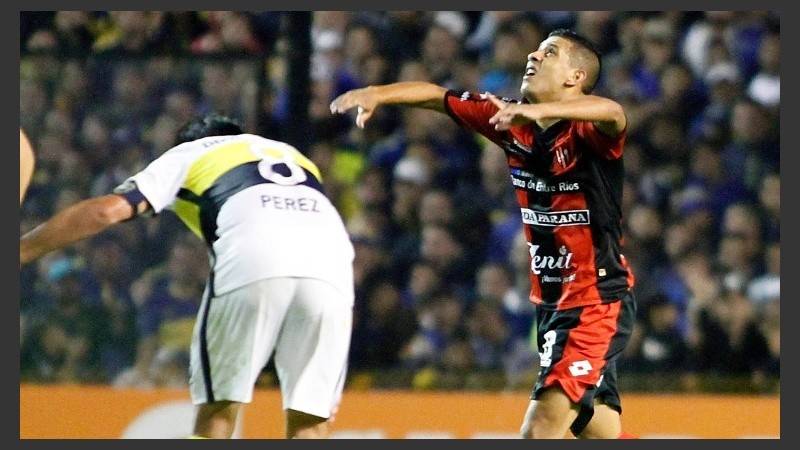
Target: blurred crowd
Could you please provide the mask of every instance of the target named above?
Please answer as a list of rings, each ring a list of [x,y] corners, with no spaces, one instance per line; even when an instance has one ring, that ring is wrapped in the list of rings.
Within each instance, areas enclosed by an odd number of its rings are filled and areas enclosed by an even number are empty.
[[[458,91],[489,92],[517,99],[527,57],[553,28],[571,28],[589,37],[603,53],[603,72],[596,93],[619,100],[629,116],[624,199],[625,255],[635,269],[639,319],[620,365],[621,377],[636,374],[639,380],[668,379],[681,389],[703,389],[703,379],[734,378],[750,389],[766,389],[779,378],[780,358],[780,31],[777,11],[616,12],[608,11],[321,11],[312,13],[308,148],[300,149],[321,168],[328,193],[342,213],[355,244],[356,299],[348,384],[354,388],[400,387],[469,389],[530,389],[539,366],[531,331],[533,308],[527,299],[530,267],[519,213],[501,149],[458,126],[445,115],[425,110],[380,108],[363,130],[349,117],[331,115],[328,105],[335,96],[351,88],[403,80],[427,80]],[[34,178],[21,212],[22,234],[70,203],[109,191],[171,146],[178,126],[194,115],[216,110],[237,117],[248,131],[281,140],[293,125],[287,117],[289,91],[296,88],[286,77],[289,27],[284,13],[251,11],[91,11],[21,12],[20,124],[30,135],[38,157]],[[134,220],[20,269],[20,321],[21,381],[107,383],[119,386],[186,386],[188,345],[209,267],[204,243],[185,229],[175,215],[166,212],[154,218]],[[267,365],[262,383],[269,385],[275,377]]]

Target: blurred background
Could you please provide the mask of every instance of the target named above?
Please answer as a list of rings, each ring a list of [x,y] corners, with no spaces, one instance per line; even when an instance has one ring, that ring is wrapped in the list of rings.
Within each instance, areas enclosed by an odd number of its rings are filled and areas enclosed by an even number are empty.
[[[21,212],[20,233],[24,233],[72,202],[106,193],[170,147],[179,126],[193,115],[213,111],[234,115],[249,132],[292,142],[321,168],[328,193],[344,217],[355,244],[356,305],[347,390],[513,391],[524,397],[533,387],[539,363],[531,337],[532,305],[527,301],[529,264],[519,214],[502,151],[493,144],[456,126],[447,116],[424,110],[380,108],[362,131],[349,116],[331,115],[328,104],[347,89],[402,80],[427,80],[459,91],[490,92],[517,99],[527,56],[551,30],[567,26],[589,37],[603,51],[603,73],[596,93],[621,101],[629,116],[624,199],[625,253],[637,275],[638,318],[632,339],[619,364],[622,392],[778,394],[780,351],[780,46],[779,13],[772,11],[621,12],[603,11],[328,11],[306,12],[234,11],[23,11],[20,15],[20,124],[29,134],[37,156],[36,173]],[[20,269],[20,383],[184,388],[188,383],[188,345],[209,265],[203,242],[189,233],[171,212],[150,219],[136,219]],[[270,363],[258,383],[263,388],[278,386]]]

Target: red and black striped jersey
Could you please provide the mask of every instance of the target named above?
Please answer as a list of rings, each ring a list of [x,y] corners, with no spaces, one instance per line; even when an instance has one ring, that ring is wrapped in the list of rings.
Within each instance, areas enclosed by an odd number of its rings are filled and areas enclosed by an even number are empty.
[[[562,120],[544,130],[533,122],[499,132],[488,121],[499,109],[483,95],[449,91],[445,97],[445,110],[458,123],[481,134],[504,149],[507,158],[511,180],[515,188],[530,254],[530,300],[541,307],[559,310],[620,300],[634,285],[634,275],[621,251],[623,246],[621,202],[623,189],[624,170],[622,157],[626,132],[614,138],[603,134],[590,122]]]

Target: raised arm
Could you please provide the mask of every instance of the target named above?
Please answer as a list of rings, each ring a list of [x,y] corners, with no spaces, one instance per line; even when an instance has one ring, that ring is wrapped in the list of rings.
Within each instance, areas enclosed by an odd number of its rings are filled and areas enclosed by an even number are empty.
[[[490,119],[490,123],[495,124],[495,128],[499,130],[506,129],[510,126],[532,121],[543,122],[550,122],[562,119],[580,121],[593,122],[600,131],[609,136],[617,136],[626,128],[626,118],[622,105],[610,99],[594,95],[583,95],[570,99],[552,102],[532,104],[507,104],[502,100],[493,95],[489,95],[490,99],[500,110]]]
[[[51,219],[22,236],[20,240],[20,265],[26,264],[52,251],[57,250],[84,239],[100,233],[110,227],[133,217],[135,212],[128,199],[122,195],[114,194],[109,194],[78,202],[63,209],[56,213]],[[146,200],[140,200],[138,204],[138,212],[144,212],[149,206]]]
[[[332,113],[343,113],[358,106],[356,121],[357,126],[364,128],[365,123],[371,116],[377,106],[388,104],[411,106],[444,112],[445,108],[444,97],[448,89],[428,82],[399,82],[385,85],[370,86],[346,92],[332,101],[330,108]]]

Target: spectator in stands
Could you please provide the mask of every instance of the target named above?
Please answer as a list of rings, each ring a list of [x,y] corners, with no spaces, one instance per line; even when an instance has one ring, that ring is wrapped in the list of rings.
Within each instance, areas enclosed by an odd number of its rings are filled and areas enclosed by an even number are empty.
[[[54,19],[54,29],[58,43],[59,52],[63,54],[85,54],[90,52],[95,38],[93,29],[96,25],[95,19],[92,13],[88,11],[56,11]]]
[[[86,242],[83,255],[86,264],[80,271],[79,277],[83,295],[82,302],[100,309],[105,316],[107,333],[103,340],[98,342],[101,361],[107,377],[111,379],[134,362],[138,337],[135,321],[137,307],[130,295],[129,289],[133,278],[137,275],[136,266],[123,250],[121,239],[114,233],[110,232],[98,235]]]
[[[778,124],[778,118],[769,114],[767,109],[750,99],[742,98],[735,102],[732,109],[730,120],[731,139],[723,148],[723,159],[725,163],[726,174],[731,177],[741,179],[749,190],[751,194],[756,195],[760,181],[766,174],[773,172],[780,173],[780,141],[778,135],[775,131]]]
[[[182,50],[182,39],[176,38],[171,16],[165,11],[108,11],[107,20],[103,21],[99,32],[95,37],[92,47],[93,51],[106,54],[147,54],[178,51]]]
[[[467,317],[468,341],[473,351],[476,366],[479,371],[492,372],[502,374],[503,387],[510,389],[517,389],[525,373],[537,370],[539,359],[535,350],[531,347],[527,337],[523,337],[515,333],[510,323],[505,320],[501,306],[490,301],[479,300],[471,306]]]
[[[641,30],[641,57],[632,66],[631,76],[644,99],[656,99],[661,95],[660,86],[660,77],[665,69],[676,57],[677,48],[676,33],[673,24],[663,17],[651,17],[646,20]]]
[[[764,256],[764,262],[765,272],[754,277],[747,282],[746,293],[748,298],[759,312],[763,312],[763,310],[769,308],[772,302],[780,301],[780,242],[770,242],[765,245]]]
[[[358,204],[356,210],[345,224],[352,235],[361,235],[373,238],[392,239],[394,232],[390,212],[392,200],[391,179],[391,174],[379,167],[367,165],[356,182],[355,193]]]
[[[80,280],[79,269],[74,261],[66,256],[53,261],[48,267],[46,275],[46,297],[49,301],[40,298],[40,302],[48,305],[38,314],[30,316],[30,330],[24,346],[20,350],[21,361],[20,374],[22,380],[34,382],[69,383],[85,383],[108,382],[114,377],[103,364],[102,347],[110,335],[108,312],[97,305],[88,304]]]
[[[493,48],[491,60],[486,63],[478,85],[479,92],[490,92],[503,97],[514,98],[519,90],[518,61],[524,58],[527,53],[525,43],[512,24],[509,23],[499,27],[496,31],[492,42]]]
[[[693,348],[692,362],[695,370],[701,370],[714,375],[744,377],[742,381],[746,382],[762,380],[771,363],[772,355],[766,339],[759,327],[754,307],[743,292],[744,286],[739,280],[730,278],[724,283],[721,297],[705,305],[699,312],[698,323],[700,338],[698,345]]]
[[[757,102],[762,105],[769,108],[776,109],[780,107],[780,34],[777,32],[771,32],[761,38],[760,47],[758,54],[758,70],[747,84],[746,88],[747,94]]]
[[[465,31],[457,21],[450,23],[445,21],[431,23],[426,32],[425,37],[421,45],[421,60],[426,66],[431,75],[432,81],[436,84],[453,88],[458,88],[454,76],[453,70],[462,54],[462,41]]]
[[[446,288],[448,282],[438,270],[430,263],[424,260],[418,259],[411,267],[409,279],[403,291],[402,303],[406,306],[416,310],[423,307],[423,304],[430,303],[431,298],[436,294]]]
[[[763,267],[760,255],[763,249],[763,241],[760,221],[754,206],[749,203],[737,203],[729,206],[726,210],[720,229],[722,234],[719,246],[717,250],[717,261],[726,272],[735,276],[744,282],[748,281],[753,277],[762,273]]]
[[[364,294],[364,311],[355,318],[349,361],[350,366],[354,372],[369,370],[398,368],[401,362],[400,353],[416,332],[418,327],[414,311],[404,306],[401,301],[401,286],[391,277],[381,274]]]
[[[460,348],[467,338],[466,315],[467,306],[452,289],[444,286],[424,297],[415,305],[416,317],[418,328],[411,340],[406,344],[401,352],[402,363],[404,367],[417,371],[428,369],[443,370],[454,368],[445,361],[447,349],[452,346]]]
[[[766,242],[780,242],[780,175],[776,172],[772,172],[765,175],[761,181],[760,189],[758,193],[759,203],[760,218],[763,224],[764,238]]]
[[[631,371],[643,374],[661,374],[666,366],[678,373],[687,371],[689,349],[679,328],[679,311],[676,305],[662,294],[654,294],[653,298],[646,299],[643,303],[645,305],[644,319],[641,324],[641,333],[626,350],[623,364]]]
[[[194,236],[181,233],[176,237],[170,246],[169,256],[164,266],[151,269],[135,280],[131,287],[131,294],[137,306],[136,326],[139,337],[134,364],[116,377],[116,382],[134,385],[159,385],[163,380],[159,379],[163,366],[168,362],[186,362],[183,379],[187,379],[190,346],[194,325],[209,270],[209,263],[205,247],[201,241]]]
[[[495,262],[489,262],[482,265],[477,269],[476,280],[476,296],[478,300],[492,303],[500,308],[504,322],[508,324],[511,334],[526,341],[530,340],[530,332],[533,324],[534,308],[528,298],[515,288],[514,279],[514,274],[510,266]]]
[[[193,53],[220,53],[224,52],[239,53],[261,53],[264,49],[264,45],[255,32],[251,18],[243,11],[207,11],[205,15],[208,27],[206,32],[192,40],[189,47]]]

